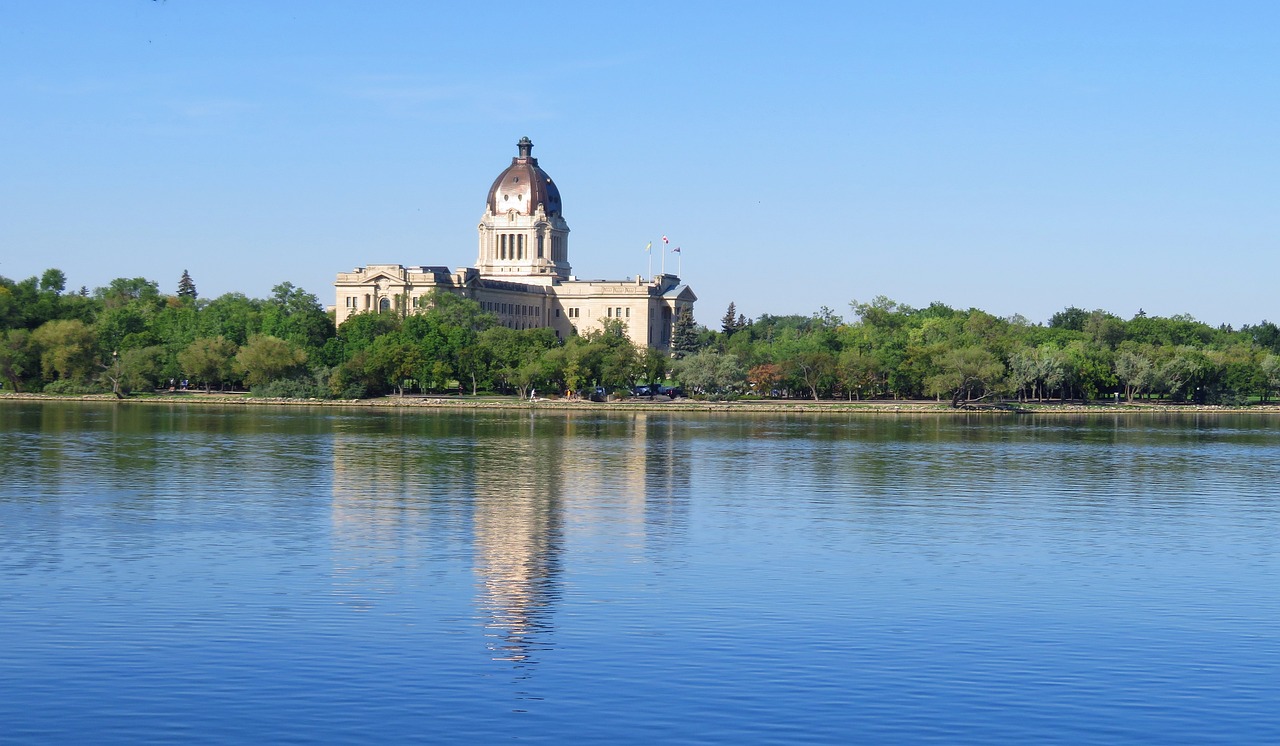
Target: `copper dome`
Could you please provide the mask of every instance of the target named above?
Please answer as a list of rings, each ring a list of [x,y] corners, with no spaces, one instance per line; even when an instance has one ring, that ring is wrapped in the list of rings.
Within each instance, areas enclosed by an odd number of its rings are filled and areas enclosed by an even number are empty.
[[[519,155],[513,158],[511,164],[495,180],[488,194],[488,208],[494,214],[503,214],[513,210],[521,214],[530,215],[536,212],[538,205],[542,205],[545,213],[549,217],[559,216],[561,209],[561,199],[557,187],[549,176],[538,165],[537,159],[531,156],[533,144],[526,136],[517,143]]]

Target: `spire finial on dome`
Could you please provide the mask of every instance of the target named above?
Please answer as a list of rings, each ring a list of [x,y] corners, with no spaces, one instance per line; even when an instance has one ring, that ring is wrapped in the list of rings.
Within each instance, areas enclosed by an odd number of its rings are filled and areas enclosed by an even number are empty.
[[[519,157],[523,158],[527,158],[531,156],[531,151],[533,144],[529,138],[526,136],[521,138],[517,145],[518,145]]]

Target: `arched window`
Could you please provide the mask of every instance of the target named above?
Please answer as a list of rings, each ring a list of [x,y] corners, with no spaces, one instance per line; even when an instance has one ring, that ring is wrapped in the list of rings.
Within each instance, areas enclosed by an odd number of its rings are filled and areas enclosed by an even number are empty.
[[[391,302],[389,298],[383,297],[379,302],[379,311],[386,311],[390,310]]]

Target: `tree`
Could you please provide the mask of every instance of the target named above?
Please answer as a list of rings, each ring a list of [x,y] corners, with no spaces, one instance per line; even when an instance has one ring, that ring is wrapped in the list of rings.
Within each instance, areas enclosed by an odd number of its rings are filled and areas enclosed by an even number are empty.
[[[1051,316],[1049,320],[1048,326],[1052,328],[1059,328],[1074,331],[1083,331],[1085,323],[1089,318],[1090,314],[1082,309],[1073,306],[1069,306]]]
[[[1267,391],[1268,393],[1280,389],[1280,356],[1273,354],[1268,354],[1263,357],[1260,365],[1265,376]]]
[[[530,388],[548,383],[543,376],[547,369],[539,367],[544,361],[547,351],[557,346],[557,340],[552,329],[546,327],[526,330],[515,330],[496,325],[479,334],[478,344],[493,376],[504,385],[516,389],[522,398],[528,397]],[[576,338],[575,344],[592,344],[587,340]]]
[[[102,377],[111,382],[113,391],[119,399],[136,390],[156,388],[164,361],[164,350],[159,345],[141,348],[134,348],[112,356],[113,360],[111,364],[102,364],[103,372]]]
[[[1100,310],[1094,310],[1084,323],[1083,331],[1098,345],[1114,350],[1125,339],[1125,323],[1117,317]]]
[[[37,366],[38,356],[31,339],[31,333],[25,329],[10,329],[0,334],[0,375],[15,392],[22,390],[22,382]]]
[[[108,286],[95,289],[94,296],[103,302],[106,307],[124,305],[136,300],[153,301],[159,299],[160,295],[157,283],[141,277],[135,278],[115,278]]]
[[[691,309],[686,305],[678,313],[674,322],[671,343],[671,351],[674,358],[679,359],[698,350],[697,331]]]
[[[659,350],[652,348],[645,348],[641,356],[640,367],[643,383],[655,383],[665,379],[670,362],[670,358]]]
[[[43,292],[49,292],[55,295],[59,295],[65,290],[66,282],[66,278],[65,273],[58,269],[48,269],[43,273],[40,283],[40,287]]]
[[[198,326],[199,336],[223,336],[240,347],[245,345],[251,336],[262,333],[262,301],[249,298],[241,293],[227,293],[213,300],[201,309]]]
[[[263,304],[261,333],[284,339],[314,354],[322,348],[328,339],[334,336],[335,332],[333,321],[323,309],[315,295],[295,286],[289,282],[283,282],[272,288],[272,297]]]
[[[847,391],[850,399],[856,397],[860,400],[864,389],[871,389],[877,380],[880,372],[879,363],[874,356],[858,348],[850,348],[842,351],[839,356],[837,366],[838,374]]]
[[[178,285],[177,296],[185,300],[193,301],[197,299],[197,290],[194,282],[186,269],[184,269]]]
[[[80,320],[55,320],[44,323],[32,333],[32,340],[38,349],[44,377],[49,380],[56,378],[78,381],[86,380],[93,369],[96,346],[93,331]]]
[[[737,329],[737,313],[735,303],[731,301],[723,318],[721,331],[727,336],[732,335]]]
[[[1140,395],[1150,380],[1150,375],[1153,366],[1149,358],[1132,350],[1122,349],[1116,354],[1114,367],[1116,375],[1123,386],[1126,402],[1132,402],[1135,394]]]
[[[747,383],[755,393],[761,396],[772,396],[782,377],[782,369],[774,363],[762,363],[751,368],[747,373]]]
[[[712,350],[704,350],[677,361],[674,366],[674,374],[684,387],[690,391],[714,395],[736,394],[745,383],[746,375],[740,362],[736,356],[730,353],[722,353]]]
[[[246,385],[252,387],[285,377],[300,368],[306,359],[306,353],[295,345],[285,340],[265,334],[253,336],[244,347],[240,349],[235,358],[237,372],[241,374]]]
[[[207,394],[212,384],[221,384],[233,375],[235,368],[235,357],[238,350],[234,343],[221,336],[197,338],[178,354],[178,362],[187,376],[203,384]]]
[[[929,379],[926,384],[929,393],[948,394],[953,408],[958,407],[962,398],[967,402],[976,398],[983,398],[993,393],[1004,371],[1004,365],[987,350],[979,347],[966,347],[949,350],[938,362],[941,372]]]
[[[391,334],[378,338],[368,352],[365,360],[366,370],[369,376],[395,389],[398,396],[403,396],[405,381],[411,379],[429,380],[435,377],[429,369],[431,361],[423,352],[422,348],[408,340],[401,334]]]

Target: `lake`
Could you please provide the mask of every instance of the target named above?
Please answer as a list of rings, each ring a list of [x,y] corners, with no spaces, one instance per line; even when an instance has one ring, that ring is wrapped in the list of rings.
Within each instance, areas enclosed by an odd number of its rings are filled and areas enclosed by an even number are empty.
[[[547,743],[1280,743],[1280,417],[1263,415],[970,416],[815,414],[752,416],[614,411],[449,411],[2,402],[0,426],[0,743],[338,742]]]

